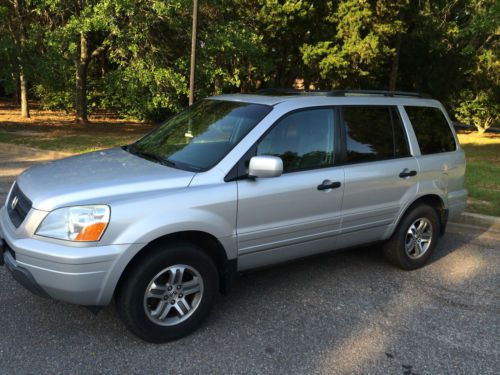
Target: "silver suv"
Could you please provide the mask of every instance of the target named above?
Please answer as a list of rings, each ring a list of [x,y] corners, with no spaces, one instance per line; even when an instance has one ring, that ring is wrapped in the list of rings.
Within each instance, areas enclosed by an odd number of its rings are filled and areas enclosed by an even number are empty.
[[[76,156],[31,168],[17,178],[0,213],[1,260],[19,283],[36,294],[97,309],[115,300],[121,318],[133,333],[147,341],[164,342],[191,333],[208,314],[217,292],[227,292],[235,275],[239,272],[328,251],[381,242],[387,259],[403,269],[410,270],[423,266],[430,258],[449,218],[459,215],[465,207],[467,192],[464,188],[465,159],[446,111],[439,102],[410,93],[336,91],[303,95],[223,95],[202,100],[164,123],[132,145]]]

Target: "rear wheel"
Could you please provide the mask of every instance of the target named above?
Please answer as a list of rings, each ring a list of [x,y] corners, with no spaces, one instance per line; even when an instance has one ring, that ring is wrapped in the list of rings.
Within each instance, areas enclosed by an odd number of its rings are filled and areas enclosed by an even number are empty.
[[[426,205],[420,205],[415,207],[405,215],[396,229],[392,237],[384,246],[384,255],[390,262],[404,269],[409,270],[415,269],[424,266],[431,256],[437,244],[439,233],[439,219],[436,211],[433,207]]]
[[[211,258],[201,249],[193,244],[182,242],[176,242],[166,246],[159,245],[137,264],[124,281],[117,295],[117,305],[120,316],[129,330],[142,339],[152,342],[166,342],[187,335],[196,329],[208,314],[218,289],[218,275],[216,267]]]

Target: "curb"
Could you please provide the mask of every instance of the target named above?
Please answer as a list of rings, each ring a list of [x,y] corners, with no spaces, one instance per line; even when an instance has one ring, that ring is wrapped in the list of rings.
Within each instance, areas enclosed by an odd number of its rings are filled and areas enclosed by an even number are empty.
[[[449,221],[452,223],[471,226],[483,228],[487,229],[491,231],[500,232],[500,217],[484,215],[480,214],[464,212],[459,217]]]
[[[0,142],[0,150],[3,151],[24,157],[32,158],[40,160],[50,160],[59,159],[75,155],[75,153],[55,151],[49,150],[45,150],[24,146]]]

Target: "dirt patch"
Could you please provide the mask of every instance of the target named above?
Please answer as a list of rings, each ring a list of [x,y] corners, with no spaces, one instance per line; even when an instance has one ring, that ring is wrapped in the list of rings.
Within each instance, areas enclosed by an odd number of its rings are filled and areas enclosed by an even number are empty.
[[[102,112],[91,115],[89,124],[85,125],[75,124],[74,119],[72,114],[61,111],[51,111],[43,109],[38,103],[30,103],[30,110],[31,118],[25,119],[20,116],[20,109],[13,101],[0,100],[0,131],[13,132],[20,135],[33,136],[44,134],[44,136],[55,137],[74,135],[101,136],[139,136],[147,132],[152,129],[155,125],[137,121],[122,119],[111,113]]]

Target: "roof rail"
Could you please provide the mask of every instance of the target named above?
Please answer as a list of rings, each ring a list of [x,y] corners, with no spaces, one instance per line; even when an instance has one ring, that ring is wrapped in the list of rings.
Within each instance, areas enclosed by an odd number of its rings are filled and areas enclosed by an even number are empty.
[[[266,95],[267,94],[284,94],[301,95],[303,91],[299,90],[293,89],[271,88],[263,88],[265,89],[260,89],[256,91],[256,94]]]
[[[303,90],[297,89],[275,88],[263,88],[265,89],[260,89],[256,91],[256,94],[265,95],[326,95],[331,91],[327,90]]]
[[[333,90],[301,90],[297,89],[275,88],[264,88],[266,89],[261,89],[256,92],[257,94],[266,95],[314,95],[337,96],[362,95],[373,96],[398,97],[398,96],[405,97],[430,98],[432,96],[422,93],[399,91],[377,90],[339,90],[341,89]]]
[[[327,93],[327,96],[341,96],[352,95],[376,95],[390,97],[400,96],[411,97],[426,98],[430,98],[430,95],[422,93],[411,92],[399,91],[377,90],[332,90]]]

